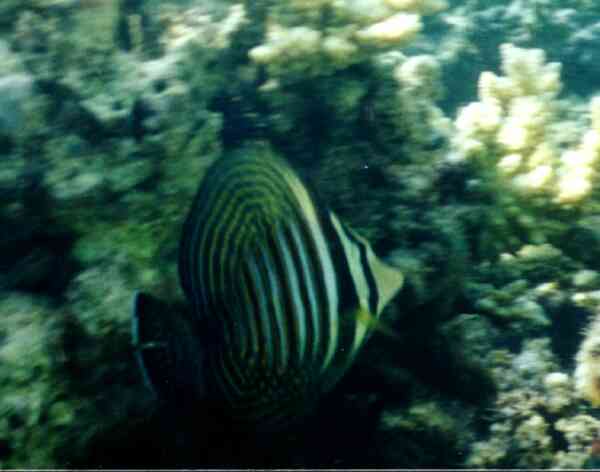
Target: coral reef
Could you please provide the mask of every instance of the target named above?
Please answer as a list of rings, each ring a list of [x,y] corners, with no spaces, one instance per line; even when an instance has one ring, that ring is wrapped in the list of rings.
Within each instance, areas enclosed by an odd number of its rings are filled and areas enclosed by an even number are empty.
[[[416,0],[311,0],[185,1],[3,0],[0,4],[0,225],[4,230],[0,236],[0,467],[292,467],[582,467],[600,430],[596,412],[580,396],[598,403],[596,358],[598,322],[594,320],[573,366],[583,327],[600,308],[598,173],[600,150],[600,99],[586,96],[596,85],[583,70],[597,58],[597,4],[578,0],[552,5],[546,0],[505,2]],[[204,410],[182,412],[157,403],[143,385],[133,361],[129,329],[130,298],[136,289],[150,290],[177,304],[181,298],[176,265],[180,224],[205,169],[214,160],[251,141],[266,141],[298,169],[321,201],[374,243],[374,249],[406,274],[405,289],[381,317],[394,335],[376,333],[358,357],[357,363],[305,427],[273,438],[221,431]]]
[[[474,443],[466,463],[469,467],[488,468],[516,467],[521,468],[581,468],[589,455],[589,449],[600,428],[600,421],[589,414],[585,406],[578,402],[574,393],[573,380],[568,374],[557,370],[558,366],[549,349],[550,340],[546,338],[528,340],[517,355],[504,350],[493,350],[487,355],[499,388],[499,393],[494,405],[490,420],[492,424],[488,439]]]

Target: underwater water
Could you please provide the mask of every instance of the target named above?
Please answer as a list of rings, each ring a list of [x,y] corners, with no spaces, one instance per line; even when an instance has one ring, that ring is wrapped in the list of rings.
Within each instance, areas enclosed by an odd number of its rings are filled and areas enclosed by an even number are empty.
[[[1,0],[0,5],[0,468],[595,468],[600,462],[600,38],[600,4],[593,0]]]

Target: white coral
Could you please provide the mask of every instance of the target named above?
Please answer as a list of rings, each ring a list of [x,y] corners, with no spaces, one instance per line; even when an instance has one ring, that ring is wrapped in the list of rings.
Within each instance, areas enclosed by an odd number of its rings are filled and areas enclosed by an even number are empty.
[[[414,38],[415,35],[421,30],[422,26],[419,15],[403,13],[399,13],[382,20],[356,32],[356,39],[361,43],[379,47],[394,46],[400,46],[404,45]]]
[[[478,86],[479,101],[468,104],[460,110],[455,121],[457,133],[453,143],[457,153],[465,158],[483,158],[487,165],[496,165],[500,175],[505,177],[507,185],[522,193],[544,195],[554,203],[563,206],[571,206],[583,201],[589,196],[598,178],[597,166],[600,161],[600,96],[592,100],[588,109],[592,128],[583,134],[580,144],[574,149],[562,149],[559,141],[555,139],[557,97],[561,89],[560,72],[562,66],[558,63],[547,63],[544,51],[540,49],[523,49],[510,44],[503,44],[500,49],[502,77],[487,70],[480,75]]]
[[[299,73],[315,75],[329,73],[370,57],[371,53],[406,46],[422,28],[421,15],[434,13],[445,7],[445,2],[440,0],[287,0],[279,2],[278,7],[270,10],[267,20],[267,33],[264,41],[249,51],[249,57],[253,62],[265,65],[273,78]],[[320,12],[326,8],[329,14],[325,23]]]

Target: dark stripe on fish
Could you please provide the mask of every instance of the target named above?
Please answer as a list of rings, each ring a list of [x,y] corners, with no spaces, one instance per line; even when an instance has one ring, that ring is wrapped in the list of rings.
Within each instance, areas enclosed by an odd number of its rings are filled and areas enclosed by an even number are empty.
[[[343,224],[341,226],[347,238],[359,247],[360,255],[360,260],[364,275],[365,275],[368,286],[369,300],[369,312],[374,315],[377,313],[377,308],[379,300],[377,285],[368,260],[366,244],[355,237],[353,233]]]

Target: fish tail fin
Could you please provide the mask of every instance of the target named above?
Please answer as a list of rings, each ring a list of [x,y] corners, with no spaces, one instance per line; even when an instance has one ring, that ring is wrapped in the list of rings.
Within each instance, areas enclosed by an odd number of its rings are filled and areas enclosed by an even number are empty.
[[[200,341],[194,324],[190,318],[176,308],[144,292],[136,292],[133,298],[131,324],[132,344],[137,362],[147,387],[160,399],[181,401],[186,397],[194,397],[203,396],[204,390],[202,365],[203,357]]]
[[[399,269],[388,264],[379,258],[375,256],[372,261],[372,268],[380,296],[380,304],[378,308],[379,313],[401,289],[404,283],[404,277],[402,273]]]

